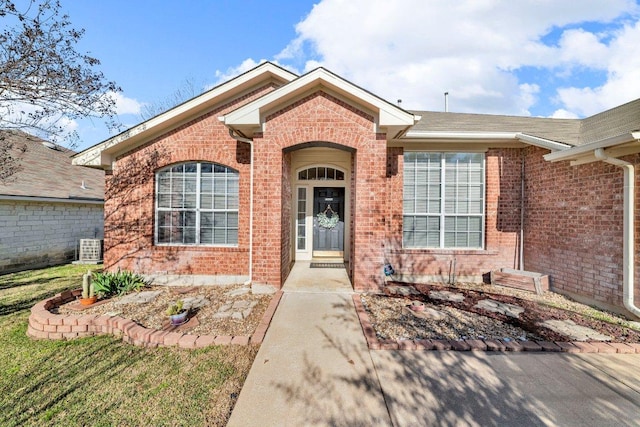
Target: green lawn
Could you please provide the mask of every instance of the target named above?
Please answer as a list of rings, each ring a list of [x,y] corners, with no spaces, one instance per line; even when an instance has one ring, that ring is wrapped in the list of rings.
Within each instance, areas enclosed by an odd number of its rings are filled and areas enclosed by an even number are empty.
[[[46,425],[65,426],[136,426],[140,425],[175,426],[225,425],[231,409],[257,351],[255,347],[243,346],[211,347],[200,350],[180,350],[171,348],[145,349],[126,344],[110,336],[104,336],[66,341],[36,341],[25,336],[30,307],[38,301],[67,289],[79,288],[82,275],[88,267],[69,265],[0,276],[0,426]]]

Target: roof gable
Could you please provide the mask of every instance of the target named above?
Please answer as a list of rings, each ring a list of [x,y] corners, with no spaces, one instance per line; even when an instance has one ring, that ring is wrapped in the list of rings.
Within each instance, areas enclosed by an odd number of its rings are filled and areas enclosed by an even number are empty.
[[[386,131],[389,139],[413,125],[418,121],[419,117],[392,104],[322,68],[317,68],[280,88],[219,118],[226,125],[232,129],[246,136],[250,137],[256,132],[262,131],[266,116],[294,102],[298,99],[314,91],[323,90],[335,95],[373,115],[376,121],[376,131]]]
[[[143,144],[151,139],[207,113],[223,103],[233,99],[253,88],[273,82],[282,85],[292,80],[297,76],[285,69],[268,62],[266,62],[226,82],[221,84],[202,94],[123,132],[88,149],[75,156],[73,163],[88,166],[102,168],[110,168],[112,161],[118,153],[122,153]]]

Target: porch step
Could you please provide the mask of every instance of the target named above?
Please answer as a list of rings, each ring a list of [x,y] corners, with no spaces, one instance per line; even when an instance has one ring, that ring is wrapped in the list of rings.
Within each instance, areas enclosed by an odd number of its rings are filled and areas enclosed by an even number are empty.
[[[545,291],[549,291],[549,276],[540,273],[504,268],[491,271],[491,284],[496,285],[510,287],[535,292],[540,295]]]

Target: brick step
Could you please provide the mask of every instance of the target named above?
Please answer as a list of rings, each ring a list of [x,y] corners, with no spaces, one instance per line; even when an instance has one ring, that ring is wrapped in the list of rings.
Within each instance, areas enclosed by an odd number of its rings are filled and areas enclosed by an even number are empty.
[[[549,290],[549,277],[540,273],[503,268],[503,269],[491,271],[491,283],[495,285],[510,287],[535,292],[539,294]]]

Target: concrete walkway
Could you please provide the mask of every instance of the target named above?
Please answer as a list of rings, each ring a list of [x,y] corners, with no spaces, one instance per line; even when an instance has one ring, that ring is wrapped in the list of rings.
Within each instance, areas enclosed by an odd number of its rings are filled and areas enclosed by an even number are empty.
[[[308,263],[297,263],[284,287],[284,293],[231,416],[228,426],[387,426],[390,421],[377,376],[354,308],[349,281],[344,269],[310,269]]]
[[[373,426],[377,425],[410,426],[433,425],[456,426],[521,426],[525,425],[570,426],[640,426],[640,355],[593,354],[523,353],[400,351],[368,351],[351,298],[351,288],[344,269],[310,269],[308,263],[297,263],[284,288],[285,292],[230,418],[228,426]]]

